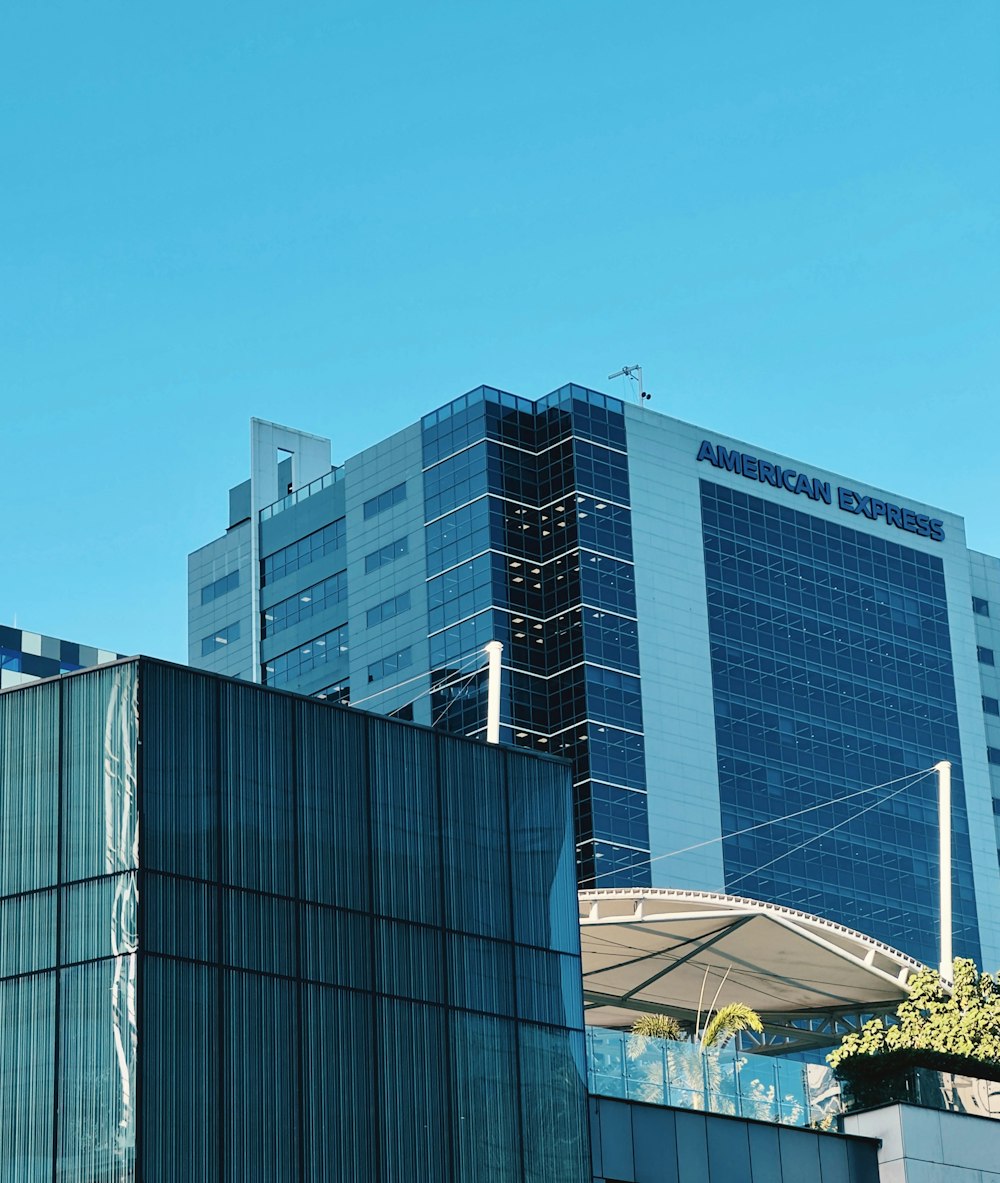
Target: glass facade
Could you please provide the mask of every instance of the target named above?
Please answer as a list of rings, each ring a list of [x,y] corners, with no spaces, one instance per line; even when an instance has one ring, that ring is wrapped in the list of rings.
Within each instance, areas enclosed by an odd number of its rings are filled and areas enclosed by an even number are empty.
[[[568,758],[573,762],[578,873],[584,881],[600,873],[604,887],[649,883],[642,718],[625,425],[620,401],[570,385],[537,402],[483,387],[424,418],[422,424],[432,686],[432,718],[438,726],[470,735],[485,731],[485,673],[468,671],[487,640],[504,643],[502,738]]]
[[[804,813],[823,802],[924,770],[945,757],[953,762],[954,916],[956,946],[979,961],[976,902],[963,791],[961,752],[944,577],[940,558],[703,480],[701,499],[723,835],[726,890],[829,916],[932,964],[936,963],[938,847],[936,789],[933,777],[887,800],[890,790]]]
[[[566,768],[558,763],[141,658],[0,694],[0,1158],[9,1183],[252,1181],[466,1179],[580,1183],[590,1179],[570,791]]]

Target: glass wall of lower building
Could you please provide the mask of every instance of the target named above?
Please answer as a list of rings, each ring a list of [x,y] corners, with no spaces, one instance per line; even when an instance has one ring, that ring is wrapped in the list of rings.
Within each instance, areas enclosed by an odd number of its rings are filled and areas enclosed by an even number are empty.
[[[290,1181],[472,1178],[580,1183],[590,1177],[569,769],[562,763],[144,659],[0,695],[0,1011],[2,1015],[0,1156],[10,1181]]]

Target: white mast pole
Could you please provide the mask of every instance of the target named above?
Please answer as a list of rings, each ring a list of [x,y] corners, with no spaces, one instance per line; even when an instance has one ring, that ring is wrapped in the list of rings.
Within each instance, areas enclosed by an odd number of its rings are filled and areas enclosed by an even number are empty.
[[[499,744],[500,704],[502,642],[496,641],[491,641],[484,646],[489,658],[488,671],[488,690],[486,742],[494,744]]]
[[[945,760],[937,763],[934,767],[938,775],[939,831],[940,945],[940,975],[946,981],[951,982],[953,971],[952,928],[952,877],[951,798],[951,762]]]

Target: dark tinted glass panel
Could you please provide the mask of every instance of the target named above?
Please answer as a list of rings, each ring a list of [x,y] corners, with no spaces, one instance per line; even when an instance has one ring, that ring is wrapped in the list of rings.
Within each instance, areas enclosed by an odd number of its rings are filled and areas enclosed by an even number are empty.
[[[292,697],[263,693],[257,688],[229,681],[220,685],[222,737],[221,766],[222,805],[223,879],[230,884],[289,895],[294,892],[294,826],[292,810],[292,766],[295,740],[292,728]]]
[[[579,951],[579,928],[577,916],[567,916],[563,909],[549,907],[549,900],[565,898],[575,881],[570,785],[567,769],[556,762],[538,761],[508,752],[511,769],[510,813],[512,853],[512,880],[518,887],[514,897],[514,938],[523,943],[573,952]]]
[[[288,1152],[300,1142],[301,1094],[298,1058],[300,1044],[296,1036],[298,993],[295,984],[281,979],[231,972],[223,974],[224,1006],[222,1017],[225,1045],[238,1051],[230,1058],[234,1069],[223,1082],[223,1130],[224,1178],[230,1183],[242,1183],[255,1177],[273,1183],[298,1183],[298,1155]]]
[[[589,1176],[589,1149],[579,1142],[574,1132],[586,1121],[587,1096],[582,1033],[542,1027],[525,1026],[521,1028],[520,1062],[526,1179],[556,1183],[574,1183]]]
[[[56,1165],[55,1178],[62,1183],[89,1183],[93,1180],[126,1183],[134,1177],[136,1118],[134,1106],[137,1071],[136,986],[136,956],[131,956],[77,966],[61,971],[59,1003],[59,1063]]]
[[[448,927],[485,936],[511,938],[511,893],[506,819],[507,803],[505,768],[503,755],[484,746],[446,744],[441,749],[442,802],[443,820],[448,839],[444,847],[445,917]]]
[[[16,693],[0,695],[0,879],[0,896],[51,885],[57,882],[59,709],[61,683],[25,688]]]
[[[137,716],[137,667],[136,663],[105,667],[66,681],[63,687],[62,748],[63,769],[63,879],[71,880],[136,868],[138,859],[138,814],[136,800]]]
[[[737,835],[723,843],[727,891],[780,902],[848,924],[931,963],[936,956],[937,896],[937,835],[933,779],[926,779],[888,800],[888,792],[850,800],[783,823],[778,818],[930,767],[941,758],[952,759],[955,808],[954,875],[956,946],[978,957],[975,897],[963,794],[947,599],[940,558],[724,487],[702,482],[702,510],[723,833]]]
[[[0,978],[35,972],[53,967],[56,963],[56,890],[50,890],[0,899]]]
[[[136,873],[129,873],[71,885],[62,889],[61,926],[61,959],[64,964],[135,952],[138,947],[138,890]]]
[[[0,1085],[3,1089],[2,1119],[0,1123],[0,1158],[6,1178],[13,1183],[49,1183],[52,1176],[53,1119],[55,1110],[56,978],[55,972],[0,981]]]
[[[453,1012],[450,1017],[450,1069],[454,1102],[455,1157],[453,1178],[492,1183],[504,1183],[522,1178],[520,1117],[516,1103],[518,1073],[516,1031],[514,1024],[504,1019]]]
[[[433,923],[439,912],[441,884],[441,846],[438,796],[436,789],[436,740],[432,733],[373,718],[369,722],[369,770],[373,805],[372,828],[374,855],[374,909],[380,915]]]
[[[380,1033],[378,1067],[379,1074],[380,1154],[384,1178],[392,1179],[443,1179],[456,1177],[450,1169],[449,1106],[442,1096],[441,1083],[447,1079],[449,1064],[446,1052],[446,1012],[441,1008],[424,1006],[410,1002],[380,999],[377,1008],[377,1023]]]
[[[309,1083],[302,1094],[305,1179],[312,1183],[340,1180],[365,1180],[377,1178],[375,1125],[381,1120],[375,1100],[372,1008],[371,997],[309,984],[302,991],[303,1027],[309,1034],[303,1044],[303,1079]],[[328,1053],[331,1048],[337,1048],[335,1056]]]
[[[360,716],[304,702],[297,704],[299,744],[301,754],[298,769],[300,809],[299,815],[300,893],[304,899],[366,911],[370,906],[369,797],[367,774],[368,737],[366,720]]]
[[[219,971],[212,967],[152,957],[145,959],[143,989],[144,1027],[142,1050],[144,1066],[141,1099],[143,1178],[155,1178],[163,1183],[187,1183],[220,1178],[220,1137],[222,1116],[220,1112],[221,1058],[226,1055],[220,1012]],[[242,1043],[235,1045],[242,1052]]]
[[[218,877],[218,770],[219,754],[218,709],[219,681],[151,662],[143,667],[144,685],[143,736],[143,837],[146,866],[212,880]]]

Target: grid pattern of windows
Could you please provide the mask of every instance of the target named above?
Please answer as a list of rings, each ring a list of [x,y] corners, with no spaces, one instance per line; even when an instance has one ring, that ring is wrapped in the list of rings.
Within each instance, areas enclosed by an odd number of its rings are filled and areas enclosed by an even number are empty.
[[[929,964],[935,962],[937,921],[937,833],[933,781],[927,780],[887,801],[873,795],[870,808],[859,808],[857,799],[782,822],[776,818],[925,769],[944,757],[952,761],[955,811],[954,901],[956,945],[968,956],[979,957],[975,900],[964,798],[945,586],[941,559],[703,480],[701,494],[723,833],[736,835],[723,844],[727,891],[790,905],[867,932]]]
[[[986,617],[990,617],[989,602],[985,599],[974,596],[972,598],[973,613]]]
[[[294,572],[343,547],[346,539],[346,523],[343,517],[299,540],[262,559],[261,564],[261,587]]]
[[[620,402],[578,387],[568,387],[536,403],[487,388],[463,397],[423,420],[428,612],[433,683],[432,718],[438,726],[465,733],[481,733],[485,725],[485,673],[476,671],[475,657],[489,639],[504,643],[501,719],[502,738],[571,758],[574,770],[579,879],[586,885],[598,872],[605,887],[649,883],[648,847],[635,591],[624,419]]]
[[[289,651],[271,659],[262,666],[262,680],[264,684],[278,687],[286,685],[316,668],[345,657],[348,652],[348,625],[344,624]]]
[[[201,653],[203,657],[213,653],[239,638],[241,630],[239,620],[217,630],[202,639],[201,648]]]
[[[311,696],[325,701],[345,705],[350,705],[350,687],[348,679],[344,679],[322,689]]]
[[[245,1181],[456,1179],[590,1183],[569,788],[564,768],[516,754],[192,671],[139,661],[0,696],[0,798],[23,823],[0,828],[0,1156],[5,1180],[122,1183],[138,1179]],[[141,817],[143,867],[135,865]],[[141,743],[136,705],[142,685]]]
[[[386,656],[368,666],[368,682],[370,683],[392,675],[412,665],[413,660],[411,648],[407,647],[401,650]]]
[[[347,571],[341,571],[326,579],[305,589],[261,612],[261,638],[271,636],[315,615],[347,602]]]
[[[201,592],[201,604],[205,606],[239,586],[240,578],[239,570],[237,569],[225,575],[202,587]]]
[[[397,616],[409,610],[411,606],[411,597],[409,589],[366,611],[366,627],[373,627]]]
[[[406,482],[403,482],[364,502],[363,515],[365,520],[370,519],[404,501],[407,495]]]
[[[389,543],[366,555],[365,560],[365,569],[367,575],[393,562],[397,559],[406,555],[409,549],[409,542],[408,537],[404,536]]]

